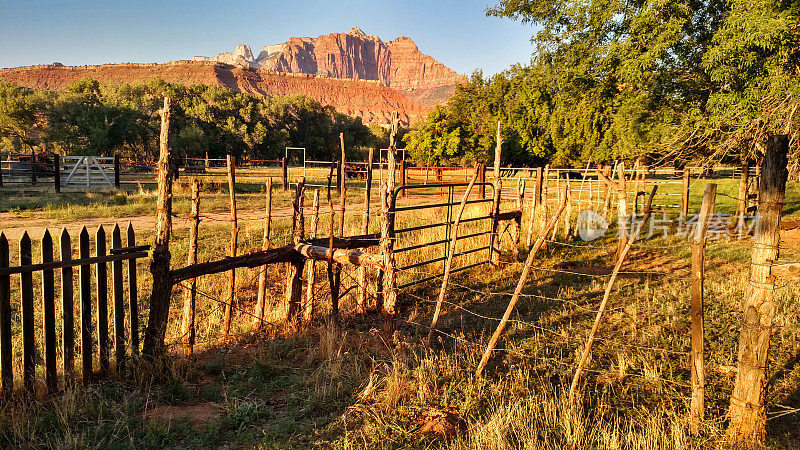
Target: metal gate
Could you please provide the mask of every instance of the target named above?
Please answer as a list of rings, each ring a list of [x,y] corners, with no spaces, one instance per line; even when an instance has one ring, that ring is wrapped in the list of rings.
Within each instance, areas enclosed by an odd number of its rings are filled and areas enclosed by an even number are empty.
[[[395,244],[394,253],[398,261],[398,288],[402,289],[439,278],[443,275],[445,262],[450,249],[454,222],[461,196],[470,183],[442,183],[442,184],[408,185],[397,187],[393,193],[395,204],[400,193],[407,190],[418,193],[445,191],[446,201],[442,202],[408,205],[395,207]],[[492,202],[494,188],[492,183],[474,183],[473,193],[476,198],[467,200],[467,205],[489,204],[488,208],[466,208],[460,223],[460,231],[457,242],[464,241],[467,247],[453,254],[451,273],[463,271],[489,262],[492,218],[489,211]],[[478,190],[481,186],[490,188],[489,194],[482,198]],[[485,257],[480,253],[485,251]],[[412,254],[418,257],[413,259]]]
[[[118,181],[118,168],[115,157],[75,156],[65,156],[61,158],[61,186],[66,187],[105,188],[113,188],[119,185]]]

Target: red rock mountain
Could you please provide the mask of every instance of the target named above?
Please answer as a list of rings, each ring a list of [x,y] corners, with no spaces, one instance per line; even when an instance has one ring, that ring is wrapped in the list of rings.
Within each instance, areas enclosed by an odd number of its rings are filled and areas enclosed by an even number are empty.
[[[375,80],[402,93],[410,98],[432,105],[444,102],[453,91],[456,84],[464,82],[465,78],[431,57],[420,52],[413,40],[407,37],[400,37],[386,43],[376,36],[368,35],[355,26],[347,33],[334,33],[313,38],[290,38],[286,43],[265,46],[256,58],[248,45],[239,45],[233,53],[222,53],[212,57],[194,56],[195,61],[216,61],[279,73],[300,73],[330,78],[348,78],[364,80]]]
[[[28,87],[60,91],[73,81],[88,77],[103,81],[130,83],[158,76],[166,81],[187,84],[199,83],[224,86],[230,89],[265,97],[279,95],[302,94],[345,114],[361,118],[367,124],[389,124],[392,111],[398,111],[402,123],[407,125],[416,119],[424,118],[434,105],[446,101],[454,90],[456,84],[464,82],[465,78],[420,51],[410,38],[401,37],[386,43],[375,36],[368,36],[356,27],[346,33],[335,33],[314,38],[292,38],[283,44],[265,46],[255,58],[248,45],[240,45],[231,53],[224,53],[211,57],[196,57],[191,61],[177,61],[165,64],[109,64],[90,66],[68,67],[57,64],[0,69],[0,79]]]

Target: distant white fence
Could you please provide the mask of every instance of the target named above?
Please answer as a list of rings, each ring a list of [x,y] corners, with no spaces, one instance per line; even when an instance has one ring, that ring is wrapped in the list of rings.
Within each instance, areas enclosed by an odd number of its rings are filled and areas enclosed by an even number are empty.
[[[114,157],[76,156],[61,156],[60,180],[62,187],[71,187],[91,189],[92,188],[113,188],[119,186],[119,165],[118,160]]]

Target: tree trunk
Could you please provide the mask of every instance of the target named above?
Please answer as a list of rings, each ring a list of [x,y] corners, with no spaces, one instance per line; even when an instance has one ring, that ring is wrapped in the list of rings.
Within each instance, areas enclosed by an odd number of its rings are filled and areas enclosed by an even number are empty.
[[[772,271],[772,264],[779,257],[780,223],[785,196],[785,190],[788,173],[787,168],[788,136],[772,136],[767,142],[761,173],[762,177],[759,190],[758,225],[752,252],[750,282],[745,293],[738,357],[738,369],[731,401],[727,434],[734,439],[746,442],[763,443],[765,436],[766,412],[764,401],[767,384],[766,372],[772,323],[775,313],[774,295],[775,281]]]

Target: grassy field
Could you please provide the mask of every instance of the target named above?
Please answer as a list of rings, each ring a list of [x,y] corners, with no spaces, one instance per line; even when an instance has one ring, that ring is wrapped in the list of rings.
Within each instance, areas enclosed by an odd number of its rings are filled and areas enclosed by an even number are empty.
[[[263,332],[254,332],[251,316],[259,270],[237,270],[239,309],[228,341],[220,341],[221,300],[226,298],[227,273],[199,279],[196,354],[189,359],[178,355],[181,289],[174,294],[167,340],[174,356],[155,368],[139,360],[132,378],[116,377],[28,405],[5,403],[0,411],[0,443],[3,447],[360,448],[725,448],[724,417],[733,385],[741,303],[748,273],[750,240],[718,240],[708,244],[706,291],[707,419],[702,437],[687,434],[689,392],[689,242],[675,236],[638,242],[613,293],[577,404],[567,403],[565,393],[611,269],[614,240],[549,244],[539,259],[484,378],[474,378],[474,369],[519,277],[522,264],[512,259],[507,234],[500,268],[485,265],[456,275],[448,292],[435,349],[422,346],[438,289],[436,282],[405,290],[401,296],[403,321],[398,333],[386,335],[378,314],[356,315],[352,293],[343,298],[341,322],[329,320],[324,264],[318,264],[318,318],[312,326],[298,330],[282,325],[283,267],[269,267],[270,323]],[[779,282],[776,298],[778,313],[770,351],[768,445],[771,449],[800,446],[798,413],[780,414],[800,406],[800,330],[797,285]],[[128,179],[123,193],[54,195],[43,192],[3,191],[1,209],[42,219],[43,223],[98,219],[111,221],[153,213],[155,197],[144,175],[140,186]],[[221,258],[228,251],[227,188],[220,176],[206,182],[200,211],[220,214],[201,222],[199,261]],[[241,210],[263,209],[263,174],[239,175]],[[718,179],[717,212],[734,213],[737,184],[732,179]],[[240,224],[240,253],[260,248],[261,223],[255,219]],[[171,247],[174,267],[186,262],[186,228],[176,227]],[[787,223],[800,217],[800,188],[791,182],[787,191]],[[402,223],[410,225],[442,220],[443,209],[397,216]],[[398,245],[444,239],[442,228],[400,237]],[[284,213],[273,223],[275,245],[289,241],[289,220]],[[426,247],[400,258],[400,264],[442,255],[441,247]],[[144,260],[139,265],[140,300],[146,305],[151,280]],[[347,218],[345,234],[360,234],[362,212],[354,207]],[[176,186],[175,209],[178,216],[188,214],[187,190]],[[790,261],[799,261],[798,240],[787,240],[781,256]],[[692,184],[692,210],[698,209],[704,179]],[[424,267],[401,274],[401,281],[432,274],[433,269]],[[290,196],[276,189],[275,211],[288,208]],[[459,242],[459,249],[485,245],[485,235]],[[363,191],[350,188],[348,202],[360,205]],[[138,243],[152,241],[152,227],[139,230]],[[488,204],[467,208],[467,217],[485,214]],[[460,231],[463,235],[483,230],[486,224],[476,223]],[[320,235],[328,236],[329,216],[320,217]],[[353,285],[354,270],[343,274],[344,290]],[[479,261],[486,253],[469,254],[459,265]],[[677,193],[680,184],[661,185],[658,192]],[[147,307],[141,307],[142,328],[146,322]],[[521,228],[527,231],[527,208]],[[377,214],[370,229],[377,232]],[[503,211],[514,205],[507,199]]]

